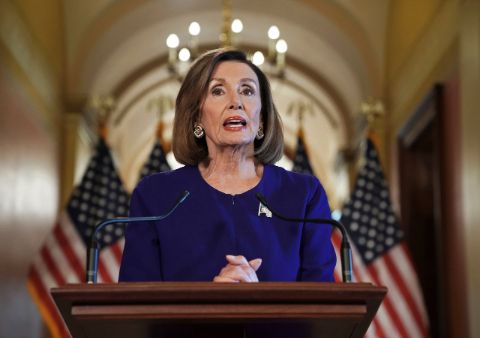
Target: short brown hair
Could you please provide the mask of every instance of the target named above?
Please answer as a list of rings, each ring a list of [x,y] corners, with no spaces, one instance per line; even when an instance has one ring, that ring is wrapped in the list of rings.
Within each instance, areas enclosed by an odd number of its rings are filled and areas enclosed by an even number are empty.
[[[258,77],[262,104],[261,114],[263,122],[264,138],[254,141],[254,156],[263,164],[273,164],[281,158],[284,146],[282,125],[280,116],[273,102],[269,81],[266,76],[258,67],[248,60],[245,54],[241,51],[223,48],[209,51],[200,56],[192,65],[185,77],[177,96],[172,139],[172,149],[176,159],[181,163],[188,165],[197,165],[208,157],[208,151],[205,138],[199,139],[195,138],[193,134],[194,124],[199,121],[202,107],[207,93],[209,83],[216,66],[220,63],[226,61],[237,61],[248,65]]]

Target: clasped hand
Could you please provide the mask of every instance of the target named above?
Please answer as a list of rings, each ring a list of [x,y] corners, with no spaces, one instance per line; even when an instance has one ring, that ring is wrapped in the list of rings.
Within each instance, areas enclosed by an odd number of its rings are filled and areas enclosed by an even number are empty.
[[[238,255],[240,256],[227,255],[226,258],[228,263],[213,280],[215,282],[238,283],[241,282],[258,282],[256,272],[259,268],[262,262],[262,258],[258,258],[248,261],[244,256]]]

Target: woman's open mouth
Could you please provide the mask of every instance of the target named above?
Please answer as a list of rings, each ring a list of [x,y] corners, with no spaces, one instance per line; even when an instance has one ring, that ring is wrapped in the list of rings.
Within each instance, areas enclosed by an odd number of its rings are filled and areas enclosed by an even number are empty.
[[[241,129],[247,125],[247,123],[245,119],[241,117],[237,116],[233,116],[226,119],[223,124],[223,127],[228,130],[236,131]]]

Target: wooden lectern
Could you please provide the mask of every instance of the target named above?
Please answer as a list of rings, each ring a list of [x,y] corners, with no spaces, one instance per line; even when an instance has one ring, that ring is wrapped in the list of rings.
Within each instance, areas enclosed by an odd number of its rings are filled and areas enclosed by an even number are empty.
[[[204,282],[163,282],[159,283],[81,284],[74,284],[52,289],[52,295],[73,337],[91,338],[120,337],[217,338],[252,338],[363,337],[387,291],[386,287],[377,287],[367,283],[321,283],[299,282],[294,283],[272,282],[229,284]]]

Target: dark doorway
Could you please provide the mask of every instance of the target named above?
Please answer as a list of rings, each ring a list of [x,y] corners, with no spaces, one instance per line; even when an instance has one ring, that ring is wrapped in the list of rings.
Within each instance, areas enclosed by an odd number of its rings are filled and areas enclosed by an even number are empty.
[[[442,88],[437,85],[401,130],[399,136],[399,152],[401,207],[401,221],[417,270],[429,316],[431,337],[448,337],[446,317],[446,310],[443,262],[445,252],[443,242],[441,194],[441,104]]]
[[[460,123],[459,84],[458,75],[453,75],[443,86],[437,85],[426,97],[399,132],[398,139],[401,216],[401,221],[418,275],[429,317],[431,337],[468,337],[468,323],[464,275],[463,233],[461,228],[460,167]]]

